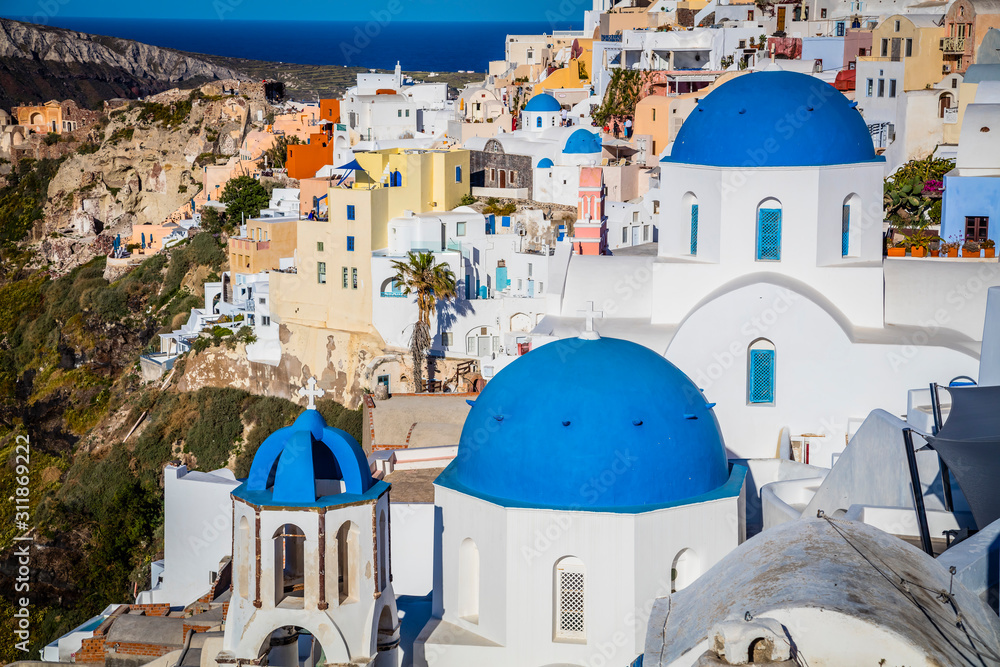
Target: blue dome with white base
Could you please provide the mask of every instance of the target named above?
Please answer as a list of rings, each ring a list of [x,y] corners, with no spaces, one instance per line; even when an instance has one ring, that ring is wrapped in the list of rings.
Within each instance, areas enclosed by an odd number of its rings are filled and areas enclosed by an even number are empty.
[[[540,160],[536,166],[537,168],[542,169],[552,168],[554,165],[553,161],[549,158],[545,157]]]
[[[567,140],[563,150],[563,154],[589,154],[602,152],[602,142],[600,136],[593,132],[583,129],[578,129],[571,134]]]
[[[362,448],[350,434],[342,430],[329,427],[321,415],[314,409],[307,409],[289,426],[277,430],[264,440],[255,454],[246,482],[234,491],[234,495],[259,505],[299,506],[304,505],[326,506],[356,500],[382,490],[386,483],[374,480]]]
[[[784,71],[765,71],[741,75],[723,84],[700,100],[680,128],[669,156],[660,161],[666,162],[727,167],[766,167],[819,166],[884,161],[882,157],[876,156],[870,133],[856,105],[829,84],[809,75]]]
[[[473,406],[463,427],[457,459],[439,476],[437,484],[507,506],[592,510],[627,511],[705,500],[718,493],[732,494],[726,451],[716,416],[696,385],[674,365],[648,348],[620,339],[604,338],[589,340],[574,338],[546,344],[514,361],[489,382]]]
[[[532,112],[557,112],[561,110],[560,104],[552,95],[543,93],[535,96],[524,106],[523,111]]]

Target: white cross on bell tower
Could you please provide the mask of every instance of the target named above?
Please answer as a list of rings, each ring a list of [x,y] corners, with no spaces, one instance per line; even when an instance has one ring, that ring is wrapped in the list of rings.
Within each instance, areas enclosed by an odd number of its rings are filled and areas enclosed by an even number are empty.
[[[308,409],[316,410],[315,399],[325,395],[325,391],[321,388],[316,388],[317,381],[314,377],[310,377],[307,382],[308,387],[301,387],[298,391],[298,395],[303,396],[308,398],[307,410]]]
[[[596,340],[601,337],[594,328],[594,320],[598,318],[603,319],[603,311],[595,311],[593,301],[587,301],[587,310],[579,310],[578,313],[586,318],[585,330],[578,336],[585,340]]]

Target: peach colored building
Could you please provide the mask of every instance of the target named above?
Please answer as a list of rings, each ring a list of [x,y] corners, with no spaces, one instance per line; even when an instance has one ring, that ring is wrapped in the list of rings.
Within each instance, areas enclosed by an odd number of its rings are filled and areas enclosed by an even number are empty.
[[[301,111],[276,116],[272,125],[272,131],[276,134],[281,134],[298,137],[301,141],[306,142],[311,134],[316,131],[316,126],[321,120],[320,115],[322,110],[317,105],[305,106]]]
[[[607,221],[605,215],[605,191],[602,168],[598,167],[582,167],[580,171],[580,180],[578,204],[578,219],[574,226],[573,246],[576,253],[582,255],[601,255],[607,253]]]
[[[945,17],[944,37],[940,45],[945,65],[950,71],[964,74],[970,64],[975,64],[976,54],[989,28],[1000,28],[1000,0],[956,0],[949,8]]]
[[[243,273],[254,273],[280,269],[280,259],[294,257],[296,250],[298,218],[254,219],[247,221],[247,236],[231,237],[228,244],[228,251],[231,270]]]
[[[182,229],[180,226],[174,223],[133,225],[132,234],[126,244],[134,244],[140,246],[135,252],[142,254],[151,254],[156,253],[164,249],[163,240],[166,237]],[[141,248],[145,241],[145,251]]]
[[[13,107],[12,111],[18,125],[24,126],[33,132],[42,133],[55,132],[60,134],[63,130],[63,112],[61,104],[57,101],[52,100],[42,105]]]

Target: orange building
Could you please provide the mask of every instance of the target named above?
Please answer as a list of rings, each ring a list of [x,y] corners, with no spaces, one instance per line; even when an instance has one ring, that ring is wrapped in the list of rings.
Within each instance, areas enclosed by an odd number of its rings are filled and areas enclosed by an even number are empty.
[[[336,99],[320,99],[320,121],[329,121],[333,123],[340,123],[340,100]]]
[[[325,133],[310,134],[308,144],[288,145],[287,150],[286,166],[288,178],[303,179],[315,177],[317,171],[324,166],[332,164],[334,143],[332,137]]]

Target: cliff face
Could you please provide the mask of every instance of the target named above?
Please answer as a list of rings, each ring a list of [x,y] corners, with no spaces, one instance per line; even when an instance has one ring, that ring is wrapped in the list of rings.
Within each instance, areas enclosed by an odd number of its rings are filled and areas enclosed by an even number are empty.
[[[137,97],[159,92],[183,82],[199,83],[219,79],[244,78],[234,70],[190,55],[125,39],[93,35],[0,18],[0,108],[59,99],[73,98],[89,106],[113,97]]]
[[[44,220],[32,229],[31,240],[39,244],[40,257],[58,273],[65,272],[99,254],[101,249],[94,245],[96,234],[108,241],[120,232],[124,241],[131,235],[132,226],[146,223],[159,224],[185,204],[202,189],[202,165],[237,153],[248,128],[252,110],[265,108],[240,96],[199,97],[200,90],[193,93],[175,90],[152,97],[145,103],[134,103],[112,112],[107,122],[92,130],[94,152],[76,152],[67,157],[48,186],[48,201],[44,210]]]

